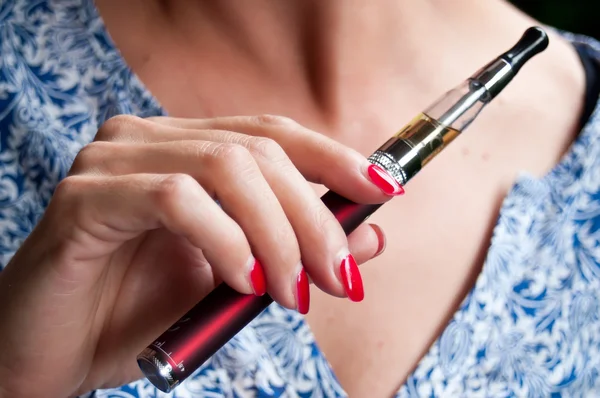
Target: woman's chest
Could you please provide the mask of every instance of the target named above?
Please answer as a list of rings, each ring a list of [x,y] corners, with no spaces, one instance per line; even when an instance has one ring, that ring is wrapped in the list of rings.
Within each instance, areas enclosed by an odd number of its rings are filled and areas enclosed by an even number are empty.
[[[402,396],[474,396],[484,392],[491,395],[548,396],[553,393],[570,395],[598,389],[597,380],[588,376],[597,366],[597,360],[592,358],[600,340],[597,290],[600,286],[599,216],[598,193],[598,177],[585,170],[578,176],[579,165],[569,160],[560,163],[561,169],[542,179],[521,177],[503,202],[499,215],[492,220],[493,234],[478,235],[472,231],[474,225],[465,214],[479,209],[456,208],[462,214],[461,225],[442,225],[432,218],[427,239],[413,234],[414,242],[404,243],[410,236],[403,231],[388,227],[388,253],[363,268],[366,282],[365,302],[358,304],[317,296],[308,318],[317,340],[349,396],[390,397],[403,385]],[[468,250],[467,241],[481,238],[479,251]],[[392,214],[381,213],[384,228]],[[427,202],[421,206],[430,209]]]
[[[362,267],[365,289],[365,300],[359,304],[329,297],[314,288],[308,321],[319,344],[345,389],[352,396],[388,396],[398,389],[441,333],[467,294],[473,287],[489,254],[492,235],[504,199],[521,170],[540,176],[544,175],[559,159],[569,138],[568,130],[554,131],[545,123],[537,124],[530,116],[522,116],[510,122],[495,118],[501,111],[492,111],[492,116],[475,124],[406,186],[406,194],[384,205],[369,221],[380,225],[386,234],[388,246],[383,254]],[[562,142],[556,139],[553,145],[540,146],[543,134],[563,138]],[[517,146],[512,145],[520,135],[527,135]]]
[[[380,225],[386,234],[387,244],[385,252],[361,267],[365,289],[365,299],[361,304],[330,297],[313,288],[311,310],[307,318],[319,344],[345,389],[352,396],[388,396],[396,391],[441,331],[475,281],[482,266],[501,199],[498,175],[483,178],[473,175],[458,177],[461,168],[456,162],[467,163],[460,154],[455,162],[440,159],[439,163],[447,163],[448,173],[439,174],[423,171],[422,178],[413,180],[406,188],[406,194],[384,205],[369,221]],[[375,386],[369,380],[379,380]]]

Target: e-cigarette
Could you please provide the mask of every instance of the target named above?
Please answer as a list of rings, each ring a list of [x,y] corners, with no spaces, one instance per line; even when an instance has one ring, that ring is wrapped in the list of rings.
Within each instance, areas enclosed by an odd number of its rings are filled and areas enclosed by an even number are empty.
[[[404,187],[410,180],[464,130],[470,125],[484,107],[492,101],[507,85],[529,59],[547,48],[549,40],[545,32],[537,27],[528,28],[516,45],[486,65],[417,116],[369,157],[369,161],[384,169]],[[225,284],[221,284],[170,328],[139,354],[137,360],[144,375],[161,391],[170,392],[181,383],[274,301],[268,295],[260,296],[241,294]],[[352,202],[330,190],[321,199],[336,217],[347,235],[354,230],[383,204],[360,204]]]

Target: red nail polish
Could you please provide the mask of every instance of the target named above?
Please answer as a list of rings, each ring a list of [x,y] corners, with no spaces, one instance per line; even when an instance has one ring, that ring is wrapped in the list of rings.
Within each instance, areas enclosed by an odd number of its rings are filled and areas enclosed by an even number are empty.
[[[372,182],[384,192],[385,194],[395,196],[404,194],[404,190],[402,186],[385,170],[377,165],[371,164],[368,168],[368,174]]]
[[[299,313],[303,314],[307,314],[309,310],[310,302],[310,292],[308,276],[303,268],[298,274],[296,281],[297,298],[297,309]]]
[[[264,295],[266,292],[266,281],[264,271],[262,265],[256,260],[255,260],[250,271],[250,281],[255,295],[260,296]]]
[[[350,300],[356,302],[362,301],[364,298],[364,292],[362,280],[357,264],[353,256],[350,254],[341,261],[340,270],[341,278],[347,295]]]

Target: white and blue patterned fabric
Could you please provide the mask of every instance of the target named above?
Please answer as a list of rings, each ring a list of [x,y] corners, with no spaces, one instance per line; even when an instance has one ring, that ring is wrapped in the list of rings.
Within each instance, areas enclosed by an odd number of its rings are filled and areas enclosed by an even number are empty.
[[[575,396],[600,397],[600,114],[596,109],[567,153],[547,175],[538,179],[523,174],[507,195],[500,212],[483,269],[471,291],[440,336],[397,392],[397,397],[520,397]],[[108,35],[92,0],[0,0],[0,266],[5,265],[35,225],[60,179],[65,176],[77,151],[92,140],[99,125],[115,114],[132,114],[144,117],[165,114],[160,105],[126,65]],[[338,397],[346,396],[301,315],[273,304],[172,394],[162,394],[144,379],[119,388],[93,392],[94,397],[140,397]],[[600,44],[588,38],[565,34],[571,40],[588,46],[592,56],[600,59]]]

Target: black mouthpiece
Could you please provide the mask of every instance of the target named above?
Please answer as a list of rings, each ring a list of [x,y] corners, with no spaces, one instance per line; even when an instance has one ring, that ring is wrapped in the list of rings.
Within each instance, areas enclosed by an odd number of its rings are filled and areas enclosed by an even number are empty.
[[[500,57],[510,64],[514,74],[516,74],[523,65],[530,59],[537,54],[545,50],[549,43],[548,37],[544,30],[538,27],[531,27],[525,31],[520,40],[509,50],[500,56]]]
[[[526,30],[518,42],[509,50],[497,57],[487,65],[472,76],[471,80],[474,85],[478,87],[484,86],[487,90],[487,97],[483,100],[488,103],[499,94],[503,90],[519,71],[522,66],[533,57],[547,48],[549,41],[547,34],[540,27],[532,27]]]

